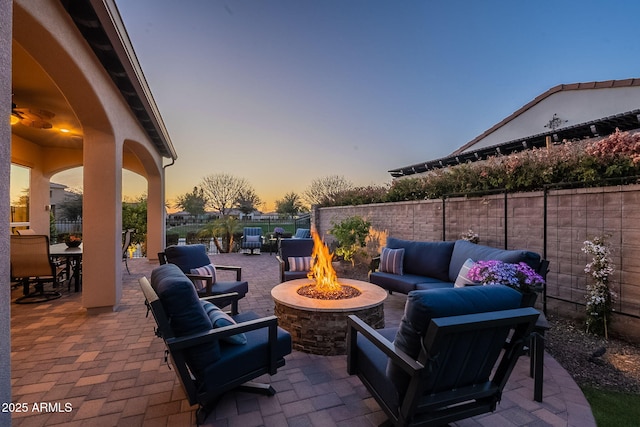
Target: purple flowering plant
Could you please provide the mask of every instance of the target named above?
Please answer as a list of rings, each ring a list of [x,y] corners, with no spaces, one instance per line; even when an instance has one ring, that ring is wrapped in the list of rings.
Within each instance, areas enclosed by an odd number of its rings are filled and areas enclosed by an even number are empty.
[[[516,264],[495,260],[488,261],[477,261],[470,269],[467,275],[469,279],[484,285],[501,284],[514,288],[522,292],[540,291],[544,283],[544,279],[529,266],[523,262]]]
[[[274,233],[278,235],[280,235],[284,234],[285,231],[284,228],[280,227],[275,227],[274,229]]]

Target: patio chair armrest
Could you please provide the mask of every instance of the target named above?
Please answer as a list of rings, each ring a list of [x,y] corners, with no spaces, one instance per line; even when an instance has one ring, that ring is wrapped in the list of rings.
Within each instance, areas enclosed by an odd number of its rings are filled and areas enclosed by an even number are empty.
[[[213,329],[204,332],[178,337],[167,338],[166,343],[170,350],[183,350],[206,343],[222,339],[233,335],[263,328],[269,328],[269,343],[275,342],[277,335],[277,317],[273,315],[232,325]]]
[[[276,258],[279,264],[279,267],[281,282],[284,282],[285,264],[285,262],[280,255],[277,255]]]
[[[241,299],[240,295],[236,292],[231,292],[229,293],[213,295],[198,298],[201,300],[207,301],[213,303],[214,305],[216,301],[222,299],[229,299],[233,298],[233,299],[237,300]]]
[[[216,265],[215,264],[215,268],[220,270],[231,271],[235,271],[236,273],[236,281],[241,281],[241,275],[242,267],[236,266]]]
[[[355,315],[349,315],[347,319],[347,324],[348,328],[347,332],[348,352],[347,369],[350,374],[355,374],[354,358],[356,353],[356,343],[357,333],[360,333],[368,340],[379,349],[404,371],[410,375],[414,375],[421,370],[424,369],[424,365],[420,364],[401,350],[396,348],[393,343],[390,342],[370,326]]]
[[[209,292],[210,294],[213,284],[213,277],[209,275],[202,275],[189,273],[185,273],[185,276],[190,279],[196,288],[197,290],[198,286],[196,286],[196,280],[204,280],[205,282],[205,288],[208,294]]]
[[[377,271],[379,267],[381,258],[382,257],[378,256],[372,258],[369,267],[370,271]]]

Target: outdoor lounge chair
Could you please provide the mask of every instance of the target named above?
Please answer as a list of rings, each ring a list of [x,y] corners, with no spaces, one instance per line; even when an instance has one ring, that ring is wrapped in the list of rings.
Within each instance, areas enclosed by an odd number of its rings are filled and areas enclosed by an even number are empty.
[[[59,275],[49,253],[49,240],[47,235],[10,235],[10,267],[12,280],[20,282],[23,287],[23,295],[14,301],[19,304],[44,302],[62,297],[58,291],[45,291],[44,286],[48,282],[55,286],[61,281],[62,270]],[[31,288],[31,284],[35,284],[33,292]]]
[[[399,328],[374,330],[353,314],[348,319],[348,373],[358,376],[388,417],[386,425],[403,426],[439,426],[484,413],[494,411],[509,377],[530,336],[539,313],[531,307],[520,308],[521,298],[518,291],[499,285],[409,292],[403,318]]]
[[[166,247],[164,252],[158,253],[159,263],[164,264],[169,263],[177,265],[180,269],[193,283],[200,297],[232,293],[236,293],[239,298],[228,298],[224,300],[218,300],[218,306],[225,307],[231,304],[233,314],[238,313],[238,300],[244,297],[248,291],[248,283],[241,278],[242,272],[241,267],[233,266],[213,265],[206,251],[206,247],[202,244],[194,244],[192,245],[174,245]],[[216,272],[219,270],[235,272],[235,280],[228,281],[218,280]]]
[[[277,258],[279,263],[280,273],[280,282],[297,279],[306,278],[310,268],[302,268],[303,265],[310,266],[311,257],[314,245],[313,239],[307,239],[297,238],[295,239],[281,239],[279,242],[279,249]]]
[[[241,242],[241,250],[250,250],[250,254],[254,255],[254,250],[260,250],[262,245],[262,227],[245,227],[243,231]]]
[[[196,418],[198,424],[202,423],[219,398],[226,392],[239,387],[246,391],[273,395],[276,391],[268,384],[259,384],[250,381],[265,374],[274,375],[285,363],[284,356],[291,353],[291,335],[277,326],[277,317],[271,316],[260,318],[253,312],[242,313],[231,318],[223,314],[213,305],[220,296],[199,299],[191,282],[176,265],[166,264],[154,269],[151,275],[151,283],[144,277],[138,281],[146,299],[145,304],[152,313],[157,325],[156,334],[164,340],[172,364],[190,404],[197,405]],[[224,324],[217,323],[224,318]]]

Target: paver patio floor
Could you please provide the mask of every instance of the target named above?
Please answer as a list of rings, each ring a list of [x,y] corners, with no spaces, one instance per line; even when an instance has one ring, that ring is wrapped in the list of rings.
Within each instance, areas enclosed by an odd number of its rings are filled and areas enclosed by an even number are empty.
[[[26,404],[26,412],[13,413],[13,426],[195,426],[195,408],[189,405],[174,373],[164,361],[164,345],[154,334],[154,321],[147,317],[137,279],[148,275],[156,265],[144,259],[131,259],[129,263],[131,274],[124,271],[121,303],[116,311],[89,313],[81,307],[81,294],[65,293],[61,299],[34,305],[12,305],[12,399],[14,403]],[[227,393],[203,425],[224,427],[239,426],[374,426],[384,422],[384,415],[357,377],[346,373],[346,356],[317,356],[294,351],[275,376],[260,378],[271,382],[278,393],[272,397],[237,392]],[[528,375],[529,357],[522,357],[512,375],[496,412],[457,422],[455,426],[566,426],[587,427],[596,426],[590,408],[580,389],[565,370],[547,354],[545,360],[544,401],[540,403],[533,401],[533,381]],[[240,303],[240,311],[252,310],[261,315],[274,314],[269,290],[280,282],[276,257],[264,252],[260,255],[224,254],[210,256],[214,263],[243,266],[243,278],[249,281],[250,292]],[[387,326],[399,325],[406,296],[393,294],[385,302],[385,319]],[[21,289],[12,291],[13,300],[20,295]]]

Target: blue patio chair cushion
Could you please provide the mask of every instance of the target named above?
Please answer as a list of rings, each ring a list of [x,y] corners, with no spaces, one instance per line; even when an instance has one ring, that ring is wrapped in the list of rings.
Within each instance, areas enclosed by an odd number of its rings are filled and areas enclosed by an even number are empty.
[[[222,357],[207,368],[205,375],[205,387],[208,383],[213,388],[219,388],[224,384],[235,382],[238,377],[254,370],[258,370],[269,364],[269,353],[267,349],[269,339],[267,327],[246,332],[247,343],[243,345],[234,345],[224,342],[220,343]],[[275,346],[276,359],[280,359],[291,352],[292,344],[291,335],[278,326]],[[255,312],[247,311],[232,317],[238,324],[244,322],[260,318]]]
[[[455,278],[449,281],[449,263],[454,246],[454,242],[429,242],[411,241],[388,237],[386,247],[393,249],[405,248],[404,254],[403,269],[404,274],[411,274],[430,277],[445,281],[454,282]]]
[[[506,250],[475,244],[465,240],[456,240],[451,256],[448,273],[449,281],[455,282],[462,266],[469,257],[476,261],[497,260],[509,263],[514,263],[525,262],[535,270],[537,269],[540,263],[540,255],[534,252],[523,250]]]
[[[389,408],[397,409],[399,405],[400,397],[396,388],[386,373],[386,369],[388,357],[368,339],[361,334],[357,334],[357,345],[356,349],[357,353],[358,369],[371,384],[373,388],[379,392],[383,400],[388,403]],[[375,330],[390,342],[393,342],[398,328],[384,328],[384,329]]]
[[[299,239],[300,238],[311,238],[311,236],[310,229],[301,228],[297,228],[299,229],[296,229],[296,233],[294,234],[293,238]]]
[[[243,233],[243,239],[242,237],[241,247],[246,249],[255,248],[261,248],[261,244],[262,228],[260,227],[245,227]]]
[[[159,298],[168,317],[174,334],[178,337],[211,330],[212,324],[201,303],[193,284],[182,272],[179,267],[173,264],[165,264],[153,269],[151,276],[151,284]],[[196,377],[203,375],[208,366],[221,357],[220,347],[218,341],[214,341],[193,347],[185,351],[185,359]]]
[[[490,285],[488,286],[479,286],[429,290],[423,291],[413,291],[408,294],[404,313],[394,341],[395,346],[406,353],[416,361],[421,348],[421,342],[432,319],[436,318],[520,308],[522,296],[520,292],[508,287],[500,285]],[[409,379],[406,373],[389,360],[386,372],[401,394],[406,390]]]
[[[177,265],[183,273],[187,273],[190,274],[192,269],[199,268],[211,263],[205,245],[201,244],[192,244],[179,246],[175,245],[169,246],[164,251],[168,262]]]

